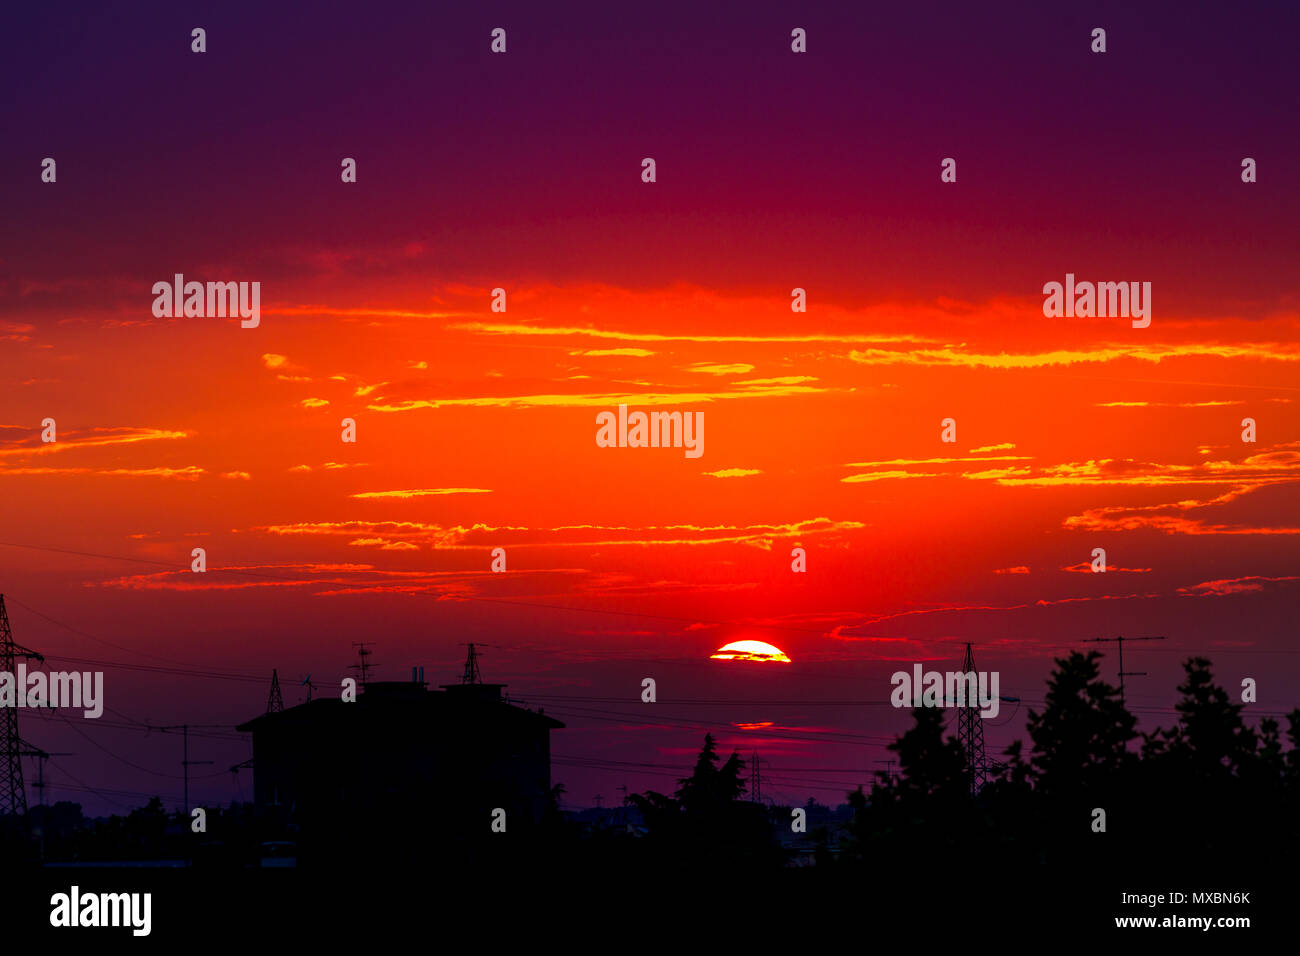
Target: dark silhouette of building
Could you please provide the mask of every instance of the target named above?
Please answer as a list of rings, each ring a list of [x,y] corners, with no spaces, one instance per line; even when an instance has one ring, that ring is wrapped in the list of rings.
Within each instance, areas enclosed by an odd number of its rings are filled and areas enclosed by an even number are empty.
[[[407,682],[368,682],[353,701],[319,697],[282,711],[265,713],[236,728],[253,735],[254,806],[268,838],[294,832],[303,862],[340,855],[423,856],[437,848],[468,847],[499,837],[491,829],[494,810],[503,809],[508,834],[526,833],[542,819],[550,796],[550,730],[564,727],[562,722],[507,701],[500,684],[462,683],[430,691],[421,679]]]

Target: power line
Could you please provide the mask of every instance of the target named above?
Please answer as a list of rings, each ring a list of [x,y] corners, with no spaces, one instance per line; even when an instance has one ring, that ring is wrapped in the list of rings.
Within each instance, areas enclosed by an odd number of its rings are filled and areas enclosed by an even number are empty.
[[[99,637],[49,616],[33,608],[21,601],[11,596],[10,600],[30,613],[70,632],[115,649],[176,664],[185,664],[186,662],[178,661],[115,643]]]
[[[155,770],[142,766],[131,761],[94,740],[89,736],[67,717],[61,714],[56,715],[80,736],[97,748],[122,763],[136,770],[171,779],[184,779],[183,775],[177,775]],[[218,772],[195,779],[202,779],[212,776],[219,776]],[[164,731],[172,728],[155,727],[150,729]]]

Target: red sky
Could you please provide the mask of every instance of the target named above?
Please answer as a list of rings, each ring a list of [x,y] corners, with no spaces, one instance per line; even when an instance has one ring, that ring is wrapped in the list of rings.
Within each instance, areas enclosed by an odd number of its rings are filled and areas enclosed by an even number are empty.
[[[569,13],[502,5],[511,52],[493,57],[486,14],[415,6],[363,31],[348,17],[303,18],[238,7],[211,16],[208,54],[189,53],[189,22],[165,5],[121,15],[21,12],[0,70],[15,98],[0,172],[0,572],[16,639],[51,658],[108,661],[107,716],[97,724],[24,715],[23,736],[53,752],[51,791],[102,813],[156,791],[178,801],[180,744],[144,724],[210,724],[200,797],[225,800],[240,792],[225,769],[249,754],[228,729],[263,709],[272,666],[295,702],[302,676],[335,693],[360,641],[374,641],[378,677],[456,680],[467,641],[485,642],[484,675],[569,724],[554,735],[555,773],[578,805],[618,787],[672,789],[709,725],[727,746],[762,751],[776,796],[836,802],[878,764],[908,715],[888,707],[889,674],[916,661],[959,661],[964,641],[1020,703],[987,725],[991,750],[1013,739],[1058,655],[1095,636],[1167,635],[1162,644],[1133,645],[1129,698],[1146,728],[1169,722],[1182,657],[1203,652],[1229,688],[1259,680],[1254,717],[1300,704],[1294,632],[1300,571],[1300,303],[1295,284],[1296,164],[1294,10],[1201,19],[1172,4],[1090,9],[1108,27],[1109,52],[1089,52],[1092,18],[1031,3],[1013,11],[809,8],[807,55],[789,52],[790,11],[759,2],[744,13],[666,7],[657,26],[605,6]],[[262,322],[153,317],[151,286],[179,272],[196,281],[260,281]],[[704,412],[704,451],[596,447],[596,415],[618,407]],[[1152,282],[1152,320],[1044,317],[1042,287],[1070,271],[1081,280]],[[713,649],[746,638],[782,647],[793,665],[709,661]],[[358,182],[339,181],[341,157],[358,159]],[[208,573],[189,571],[192,548],[206,548]],[[658,680],[658,703],[640,703],[645,676]],[[45,156],[58,159],[57,183],[39,181]],[[1258,160],[1258,182],[1241,182],[1242,157]],[[1101,546],[1111,570],[1080,573]],[[940,183],[940,160],[952,156],[959,179]],[[656,183],[640,182],[645,156],[658,160]],[[791,572],[793,547],[807,550],[807,573]],[[807,290],[808,312],[790,311],[793,288]],[[357,443],[340,441],[343,418],[357,420]],[[507,312],[490,311],[494,287],[507,290]],[[43,419],[55,419],[58,442],[40,442]],[[489,571],[495,547],[507,551],[507,572]],[[1241,441],[1243,418],[1256,420],[1258,441]]]
[[[375,641],[379,676],[398,679],[422,663],[434,681],[456,679],[464,640],[486,641],[485,673],[573,725],[554,739],[556,753],[655,765],[695,747],[699,723],[769,722],[807,740],[723,731],[724,745],[756,747],[781,768],[867,766],[899,725],[899,715],[881,710],[891,672],[917,660],[951,660],[972,639],[980,666],[1003,670],[1003,693],[1037,700],[1051,655],[1086,637],[1166,633],[1168,643],[1133,659],[1152,674],[1132,689],[1135,706],[1168,707],[1182,650],[1207,652],[1229,683],[1256,676],[1264,709],[1288,709],[1298,685],[1289,641],[1297,586],[1297,318],[1190,320],[1159,312],[1147,330],[1120,319],[1043,319],[1040,297],[845,308],[811,294],[808,314],[791,313],[788,289],[757,298],[681,285],[647,291],[587,285],[508,288],[506,313],[491,313],[488,287],[338,296],[264,297],[262,323],[88,314],[50,324],[9,320],[8,345],[26,377],[8,393],[0,458],[4,542],[86,553],[4,548],[17,640],[54,655],[264,675],[277,666],[289,683],[309,672],[326,689],[348,674],[354,640]],[[119,669],[108,676],[108,706],[139,722],[234,724],[264,705],[263,685]],[[619,406],[704,411],[705,451],[596,447],[595,414]],[[720,644],[748,637],[779,645],[797,662],[789,666],[706,661]],[[135,731],[96,729],[106,747],[139,754]],[[138,761],[171,772],[170,753],[155,735]],[[124,790],[148,790],[147,778],[119,765],[108,777]],[[641,677],[656,676],[661,701],[651,710],[639,700]],[[574,798],[613,789],[607,765]],[[189,571],[191,548],[206,548],[209,573]],[[1109,572],[1088,571],[1094,547],[1106,548]],[[492,548],[506,548],[507,573],[489,571]],[[40,421],[55,418],[58,442],[40,442]],[[342,418],[357,419],[357,443],[341,442]],[[807,549],[808,572],[791,572],[794,546]],[[1241,442],[1242,418],[1257,420],[1258,442]],[[940,441],[945,417],[957,419],[957,442]],[[670,782],[633,776],[633,788]]]

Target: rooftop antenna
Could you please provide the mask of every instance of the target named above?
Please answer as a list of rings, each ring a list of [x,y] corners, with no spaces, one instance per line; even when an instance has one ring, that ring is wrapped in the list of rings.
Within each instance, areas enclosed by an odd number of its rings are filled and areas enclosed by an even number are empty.
[[[482,684],[482,679],[479,667],[475,644],[471,642],[468,645],[468,651],[462,679],[462,684]]]
[[[365,659],[374,652],[367,647],[374,642],[353,642],[352,646],[358,648],[359,663],[350,666],[350,669],[358,671],[360,683],[363,688],[366,686],[368,670],[372,665]]]
[[[1125,704],[1125,676],[1146,676],[1146,672],[1128,672],[1124,670],[1122,649],[1124,641],[1141,641],[1164,640],[1166,636],[1152,636],[1130,637],[1117,636],[1113,638],[1101,638],[1085,639],[1084,642],[1097,643],[1112,642],[1117,643],[1118,648],[1119,678],[1119,688],[1122,704]]]

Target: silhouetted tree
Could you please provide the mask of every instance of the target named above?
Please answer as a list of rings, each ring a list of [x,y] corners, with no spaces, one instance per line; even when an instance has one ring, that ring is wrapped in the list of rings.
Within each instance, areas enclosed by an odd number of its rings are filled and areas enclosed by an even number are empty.
[[[744,763],[735,751],[721,766],[712,734],[706,734],[703,746],[690,776],[680,779],[674,798],[653,791],[628,797],[641,813],[653,845],[679,858],[736,865],[775,862],[779,857],[766,812],[762,807],[740,799],[746,789],[743,779]]]
[[[1019,747],[1009,752],[1013,776],[1021,769],[1022,777],[1031,779],[1036,792],[1044,796],[1085,795],[1089,790],[1107,789],[1136,758],[1127,745],[1137,737],[1134,716],[1127,711],[1116,688],[1098,678],[1100,654],[1072,652],[1067,658],[1055,660],[1042,713],[1029,709],[1027,727],[1032,744],[1028,772],[1015,766],[1021,760]]]
[[[726,808],[731,803],[737,800],[746,788],[741,776],[744,769],[744,763],[735,751],[719,769],[717,765],[719,759],[712,734],[706,733],[704,743],[691,776],[679,780],[680,787],[675,794],[687,815],[708,816]]]
[[[854,814],[850,829],[849,857],[862,860],[877,852],[892,854],[907,845],[906,854],[923,853],[925,847],[950,845],[964,828],[969,812],[969,782],[964,755],[956,739],[943,737],[944,711],[934,708],[920,707],[913,709],[914,725],[887,748],[898,755],[900,770],[897,782],[880,772],[868,798],[861,789],[848,795]]]
[[[1185,680],[1177,689],[1183,696],[1175,707],[1180,717],[1177,725],[1169,730],[1158,730],[1146,737],[1145,756],[1174,758],[1195,776],[1207,781],[1221,781],[1225,776],[1235,773],[1254,756],[1256,745],[1255,733],[1241,719],[1243,705],[1232,702],[1224,689],[1214,684],[1208,659],[1197,657],[1184,662]]]

